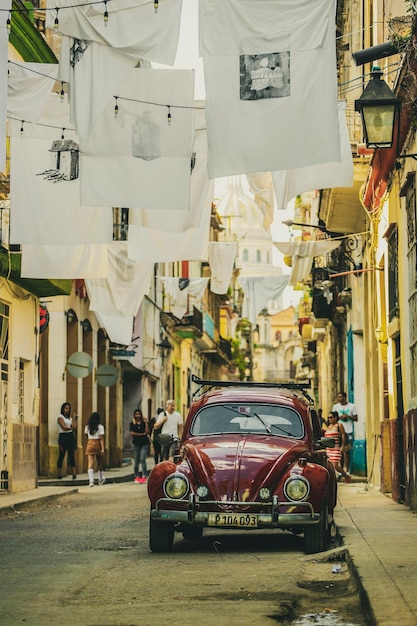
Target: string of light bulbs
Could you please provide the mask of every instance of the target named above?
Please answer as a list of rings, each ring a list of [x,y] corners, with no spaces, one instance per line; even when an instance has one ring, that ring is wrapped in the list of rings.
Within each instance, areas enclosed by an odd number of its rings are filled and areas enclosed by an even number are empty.
[[[35,122],[14,117],[8,115],[7,118],[8,120],[13,121],[20,122],[21,125],[20,130],[21,137],[24,133],[24,124],[33,124],[38,126],[60,130],[62,131],[61,135],[61,139],[65,139],[64,134],[67,131],[76,133],[76,130],[74,128],[70,128],[49,124],[39,122]]]
[[[121,100],[158,107],[163,107],[167,108],[167,120],[169,126],[172,122],[172,114],[171,109],[184,109],[201,110],[201,107],[195,106],[177,105],[141,100],[134,99],[118,95],[113,97],[115,101],[114,112],[115,118],[117,118],[119,113],[119,106],[118,101]],[[60,98],[63,102],[65,95],[64,87],[67,83],[43,73],[39,71],[16,62],[10,61],[7,62],[16,66],[38,75],[48,78],[52,81],[57,82],[61,82]]]
[[[109,17],[108,7],[106,6],[113,0],[91,0],[93,1],[82,3],[78,3],[60,7],[46,7],[36,9],[44,12],[51,11],[55,11],[56,13],[54,21],[54,29],[59,29],[59,11],[61,10],[77,8],[98,4],[104,4],[103,20],[106,27],[108,25]],[[29,13],[30,9],[26,8],[19,9],[15,8],[6,9],[0,8],[0,12],[8,12],[8,17],[6,23],[6,27],[9,33],[12,25],[11,22],[13,13]],[[155,13],[158,13],[159,5],[159,0],[154,0],[153,4]]]

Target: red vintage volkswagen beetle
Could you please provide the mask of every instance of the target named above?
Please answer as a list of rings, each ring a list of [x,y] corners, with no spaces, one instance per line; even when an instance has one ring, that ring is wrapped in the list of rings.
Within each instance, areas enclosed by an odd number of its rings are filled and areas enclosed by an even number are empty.
[[[201,539],[205,527],[213,529],[283,529],[304,534],[306,553],[320,552],[327,549],[336,501],[337,484],[333,465],[327,460],[325,448],[334,445],[334,441],[323,437],[316,412],[306,391],[308,384],[258,383],[201,380],[193,377],[199,388],[200,395],[192,404],[185,424],[177,462],[164,461],[155,466],[148,479],[148,493],[151,503],[149,541],[152,552],[164,552],[172,550],[175,531],[182,532],[184,539]]]

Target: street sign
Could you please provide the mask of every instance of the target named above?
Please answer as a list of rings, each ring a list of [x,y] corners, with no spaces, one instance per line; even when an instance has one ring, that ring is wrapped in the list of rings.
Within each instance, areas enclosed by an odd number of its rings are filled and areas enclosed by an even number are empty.
[[[88,376],[92,372],[93,368],[93,361],[90,355],[84,352],[76,352],[71,355],[68,359],[67,364],[67,369],[69,373],[73,376],[77,378],[84,378]]]
[[[110,364],[103,364],[99,366],[96,373],[97,383],[102,386],[105,387],[114,385],[117,382],[118,372],[116,367]]]

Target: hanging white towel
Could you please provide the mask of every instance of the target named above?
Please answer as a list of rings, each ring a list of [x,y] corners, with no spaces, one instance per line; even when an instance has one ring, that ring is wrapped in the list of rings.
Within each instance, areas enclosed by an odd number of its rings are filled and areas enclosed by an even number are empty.
[[[274,216],[274,190],[272,182],[272,176],[270,172],[263,172],[261,173],[256,173],[246,174],[246,176],[249,186],[250,191],[254,194],[254,199],[262,212],[264,217],[263,224],[264,229],[267,230],[272,224]]]
[[[237,243],[235,242],[226,243],[220,242],[209,242],[209,261],[211,272],[210,290],[214,293],[221,294],[226,294],[230,283],[237,251]]]
[[[292,257],[292,269],[289,277],[288,284],[294,286],[308,277],[311,271],[313,258],[318,256],[322,256],[337,248],[341,244],[341,240],[324,240],[320,241],[288,242],[274,242],[274,244],[282,253]]]

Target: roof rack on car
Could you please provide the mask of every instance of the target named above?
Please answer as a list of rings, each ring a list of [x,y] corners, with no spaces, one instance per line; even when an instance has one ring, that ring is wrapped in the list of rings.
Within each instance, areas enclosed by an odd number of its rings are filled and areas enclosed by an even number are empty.
[[[201,379],[195,375],[191,375],[191,380],[199,386],[197,390],[193,394],[194,396],[200,391],[202,386],[207,386],[209,390],[218,387],[245,386],[248,387],[254,386],[268,388],[277,388],[300,391],[312,404],[313,400],[305,390],[311,388],[310,382],[297,383],[293,382],[266,382],[244,381],[214,380],[207,380]]]

